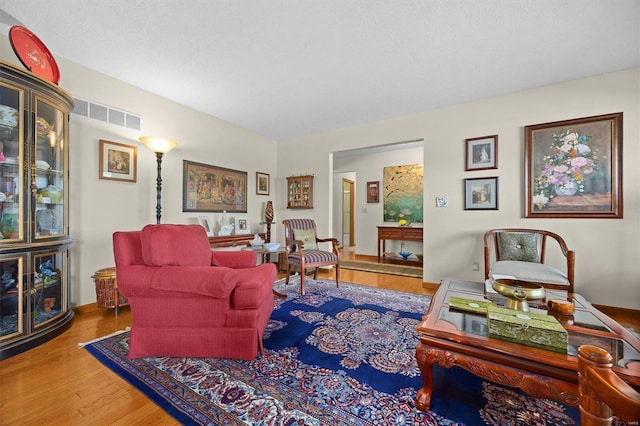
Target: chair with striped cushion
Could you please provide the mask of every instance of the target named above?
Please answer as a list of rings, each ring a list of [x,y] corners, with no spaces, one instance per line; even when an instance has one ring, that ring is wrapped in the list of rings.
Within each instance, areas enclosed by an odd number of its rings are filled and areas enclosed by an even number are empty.
[[[319,266],[326,266],[335,265],[336,271],[336,286],[339,287],[339,263],[338,240],[335,238],[317,238],[315,221],[310,219],[288,219],[283,221],[285,237],[287,264],[287,269],[286,284],[288,284],[292,267],[295,267],[300,273],[301,294],[305,295],[305,275],[308,269],[314,269],[314,279],[317,278],[317,271]],[[322,250],[317,243],[331,243],[331,251]]]

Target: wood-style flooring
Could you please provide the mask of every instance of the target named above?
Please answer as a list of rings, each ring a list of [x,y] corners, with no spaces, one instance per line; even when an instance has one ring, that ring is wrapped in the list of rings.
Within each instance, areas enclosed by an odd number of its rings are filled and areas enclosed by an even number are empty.
[[[128,307],[121,308],[118,317],[114,316],[114,310],[98,310],[95,304],[76,308],[73,326],[61,335],[50,341],[33,349],[0,362],[0,425],[7,425],[119,425],[176,425],[175,421],[154,403],[122,379],[105,367],[84,349],[79,349],[77,344],[103,336],[131,325],[131,313]],[[433,294],[437,286],[424,285],[420,279],[348,270],[341,270],[341,281],[422,294]],[[367,260],[347,252],[344,257],[360,260]],[[321,278],[332,278],[333,272],[323,274]]]

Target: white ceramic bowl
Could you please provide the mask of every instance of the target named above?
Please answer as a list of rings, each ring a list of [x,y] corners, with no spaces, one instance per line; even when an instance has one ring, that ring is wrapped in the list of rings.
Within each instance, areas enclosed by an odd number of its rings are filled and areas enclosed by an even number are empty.
[[[281,243],[279,242],[270,242],[264,244],[264,248],[268,251],[275,251],[279,249],[281,245]]]

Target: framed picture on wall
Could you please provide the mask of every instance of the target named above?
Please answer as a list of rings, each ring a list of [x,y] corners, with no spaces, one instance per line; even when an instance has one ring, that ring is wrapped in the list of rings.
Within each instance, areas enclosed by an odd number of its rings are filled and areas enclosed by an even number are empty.
[[[183,160],[183,212],[232,212],[247,213],[247,172],[235,170]]]
[[[465,179],[465,210],[498,210],[498,177],[489,177],[485,178],[475,178]]]
[[[622,122],[622,112],[603,115],[525,126],[525,152],[526,186],[525,191],[526,217],[557,218],[622,218],[622,139],[623,135]]]
[[[497,169],[498,135],[490,135],[492,136],[487,136],[465,139],[466,152],[465,171],[483,170],[490,169]]]
[[[367,187],[366,188],[367,199],[367,203],[379,203],[379,181],[371,181],[366,183]]]
[[[137,148],[136,146],[103,140],[99,140],[99,179],[129,182],[137,182]]]
[[[266,173],[256,172],[256,195],[270,195],[270,175]]]

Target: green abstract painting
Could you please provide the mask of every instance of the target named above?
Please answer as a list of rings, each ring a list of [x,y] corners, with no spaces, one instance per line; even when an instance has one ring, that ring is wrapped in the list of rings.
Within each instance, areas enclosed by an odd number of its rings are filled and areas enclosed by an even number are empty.
[[[397,222],[404,219],[408,224],[415,223],[423,223],[423,164],[409,165],[384,167],[383,177],[384,193],[383,191],[384,203],[384,222]]]

